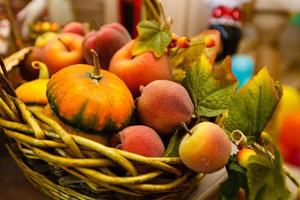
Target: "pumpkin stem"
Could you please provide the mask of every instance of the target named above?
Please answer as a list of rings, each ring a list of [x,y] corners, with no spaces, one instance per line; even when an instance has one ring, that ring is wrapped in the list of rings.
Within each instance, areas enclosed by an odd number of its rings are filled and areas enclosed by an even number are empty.
[[[31,64],[33,68],[38,69],[39,69],[39,74],[38,79],[49,79],[49,72],[47,67],[45,63],[38,61],[33,61]]]
[[[93,49],[91,49],[90,52],[92,53],[93,57],[94,69],[92,73],[91,72],[91,77],[94,79],[101,79],[102,77],[101,70],[101,66],[99,60],[99,58],[97,52]]]

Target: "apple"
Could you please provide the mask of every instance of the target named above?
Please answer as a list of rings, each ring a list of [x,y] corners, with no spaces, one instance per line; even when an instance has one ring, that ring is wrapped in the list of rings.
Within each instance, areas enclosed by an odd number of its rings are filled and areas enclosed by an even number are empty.
[[[283,157],[285,161],[296,166],[300,166],[300,110],[296,110],[298,111],[291,112],[284,117],[283,119],[281,128],[279,134],[279,146]]]
[[[71,22],[67,24],[62,28],[61,32],[64,33],[73,33],[83,36],[87,35],[86,34],[89,30],[89,25],[87,23],[75,22]]]
[[[83,41],[83,37],[77,34],[71,33],[60,33],[53,39],[44,47],[44,62],[48,67],[49,71],[51,75],[55,73],[61,69],[70,65],[81,63],[83,62],[82,47]]]
[[[282,124],[287,115],[291,114],[290,113],[300,109],[300,94],[298,90],[294,87],[290,85],[282,85],[283,93],[283,94],[273,115],[271,119],[266,128],[266,129],[271,135],[275,143],[279,143],[279,137],[280,131],[282,127]]]
[[[113,57],[110,63],[109,67],[109,71],[116,74],[118,76],[124,81],[134,96],[138,96],[140,92],[139,90],[140,86],[145,86],[151,82],[155,80],[172,80],[172,67],[169,58],[166,54],[162,55],[160,58],[156,58],[151,52],[146,52],[134,57],[132,55],[132,51],[134,40],[127,44],[118,51],[116,53]]]
[[[278,106],[277,113],[276,112],[277,116],[276,122],[278,125],[280,129],[282,122],[286,115],[296,110],[300,109],[300,95],[299,91],[295,88],[291,86],[287,85],[283,85],[283,94]]]
[[[101,27],[99,30],[90,32],[85,38],[84,43],[83,51],[85,59],[88,64],[93,64],[93,60],[92,56],[90,52],[90,49],[94,49],[98,54],[101,65],[106,67],[107,68],[108,68],[110,61],[114,54],[122,47],[131,40],[131,38],[128,32],[121,24],[117,23],[110,23],[112,24],[107,24]]]
[[[41,48],[42,48],[47,45],[47,44],[49,41],[57,36],[57,33],[53,32],[47,32],[37,37],[37,40],[36,38],[35,42],[34,46]]]
[[[231,152],[231,143],[229,139],[224,130],[217,125],[213,123],[209,122],[201,122],[191,129],[190,134],[186,134],[183,139],[179,146],[179,154],[182,161],[186,166],[195,171],[201,173],[212,173],[224,167],[227,163],[229,159]]]

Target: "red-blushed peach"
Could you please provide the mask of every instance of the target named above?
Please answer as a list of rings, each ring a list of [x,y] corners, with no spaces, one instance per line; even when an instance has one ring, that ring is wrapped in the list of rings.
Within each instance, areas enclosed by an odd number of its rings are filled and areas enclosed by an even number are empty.
[[[78,22],[72,21],[74,22],[70,22],[63,27],[61,31],[63,33],[72,33],[77,34],[83,36],[87,33],[89,28],[88,29],[88,25],[84,23]]]
[[[227,163],[229,159],[231,152],[231,143],[229,139],[224,130],[217,125],[213,123],[209,122],[203,122],[198,124],[191,129],[191,134],[186,134],[183,139],[179,146],[179,154],[182,161],[186,166],[193,170],[197,172],[204,173],[212,173],[219,170],[224,167]]]
[[[106,24],[100,27],[102,28],[99,29],[107,28],[111,28],[117,31],[122,34],[122,36],[128,39],[129,40],[131,40],[131,37],[129,33],[125,27],[119,23],[115,23],[117,22],[113,23]]]
[[[140,92],[139,91],[139,87],[143,85],[144,86],[155,80],[172,80],[172,69],[171,64],[169,58],[166,54],[162,55],[160,58],[156,58],[151,52],[146,52],[134,57],[132,55],[132,50],[134,42],[135,41],[131,41],[120,49],[113,57],[110,63],[109,67],[109,71],[114,73],[122,79],[130,90],[134,96],[138,96]]]
[[[245,147],[241,149],[240,149],[236,155],[237,160],[239,164],[240,165],[245,168],[247,168],[248,164],[248,160],[250,156],[256,155],[256,152],[252,149]]]
[[[83,43],[83,52],[84,58],[88,64],[93,64],[93,59],[89,49],[93,49],[98,53],[100,62],[103,67],[103,69],[107,69],[109,66],[110,61],[115,53],[122,47],[131,40],[131,38],[128,32],[121,24],[117,23],[111,23],[103,26],[97,31],[92,31],[86,35],[86,36]]]
[[[119,132],[115,135],[113,136],[112,141],[112,146],[115,146],[120,149],[137,154],[148,157],[158,157],[162,156],[165,150],[165,148],[161,139],[157,133],[151,128],[146,126],[140,125],[137,125],[133,126],[129,126]]]
[[[194,107],[191,99],[188,93],[185,88],[181,85],[175,82],[167,80],[157,80],[150,83],[145,87],[142,88],[142,93],[137,102],[137,108],[140,120],[143,124],[148,126],[154,129],[161,135],[167,135],[172,133],[180,126],[182,122],[189,124],[191,120],[192,115],[194,111]]]
[[[48,67],[48,69],[51,75],[55,73],[63,68],[74,64],[78,64],[83,62],[82,47],[83,41],[83,37],[77,34],[71,33],[59,33],[56,38],[52,39],[44,48],[44,62]]]

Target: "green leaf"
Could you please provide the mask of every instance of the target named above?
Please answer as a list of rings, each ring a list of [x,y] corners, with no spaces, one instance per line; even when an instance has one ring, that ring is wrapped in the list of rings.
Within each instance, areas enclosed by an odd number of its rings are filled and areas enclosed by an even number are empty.
[[[138,32],[138,36],[134,43],[132,55],[135,56],[139,55],[145,52],[151,52],[156,56],[154,57],[159,57],[163,55],[168,45],[170,44],[172,37],[171,31],[166,27],[159,25],[161,24],[156,21],[153,20],[149,21],[142,21],[138,24],[137,28]]]
[[[217,67],[213,67],[206,58],[205,56],[202,56],[201,59],[186,71],[186,77],[184,83],[194,103],[195,107],[195,112],[198,117],[202,116],[209,117],[213,117],[218,115],[226,111],[227,107],[227,103],[230,101],[230,97],[234,92],[237,86],[236,80],[231,71],[231,62],[229,57],[224,60],[223,64]]]
[[[237,193],[239,192],[240,188],[242,188],[246,190],[244,191],[248,191],[247,180],[246,174],[246,170],[239,165],[238,165],[235,157],[233,156],[232,155],[226,167],[228,175],[228,179],[221,184],[220,191],[220,199],[225,200],[236,200]]]
[[[164,154],[165,157],[175,157],[179,156],[179,149],[180,141],[178,132],[176,131],[175,133],[170,140],[170,141],[166,150]]]
[[[284,200],[289,198],[290,193],[286,185],[282,167],[282,160],[278,150],[274,145],[275,153],[275,157],[273,160],[271,157],[265,156],[260,155],[250,156],[248,161],[247,176],[249,191],[249,200]]]
[[[229,133],[235,130],[241,130],[247,137],[249,144],[253,143],[258,140],[261,133],[264,129],[271,117],[282,95],[282,89],[280,85],[274,82],[266,68],[263,68],[250,82],[238,91],[238,93],[234,94],[229,105],[228,116],[225,120],[224,124],[225,130]]]

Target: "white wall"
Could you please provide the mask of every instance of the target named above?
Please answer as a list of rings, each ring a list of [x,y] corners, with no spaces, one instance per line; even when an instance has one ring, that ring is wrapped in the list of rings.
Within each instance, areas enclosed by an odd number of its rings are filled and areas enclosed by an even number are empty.
[[[207,23],[208,15],[209,13],[206,5],[203,0],[162,0],[163,5],[165,9],[166,15],[172,16],[174,23],[172,27],[173,31],[174,32],[179,35],[187,35],[192,36],[200,32],[206,28],[207,28]]]

